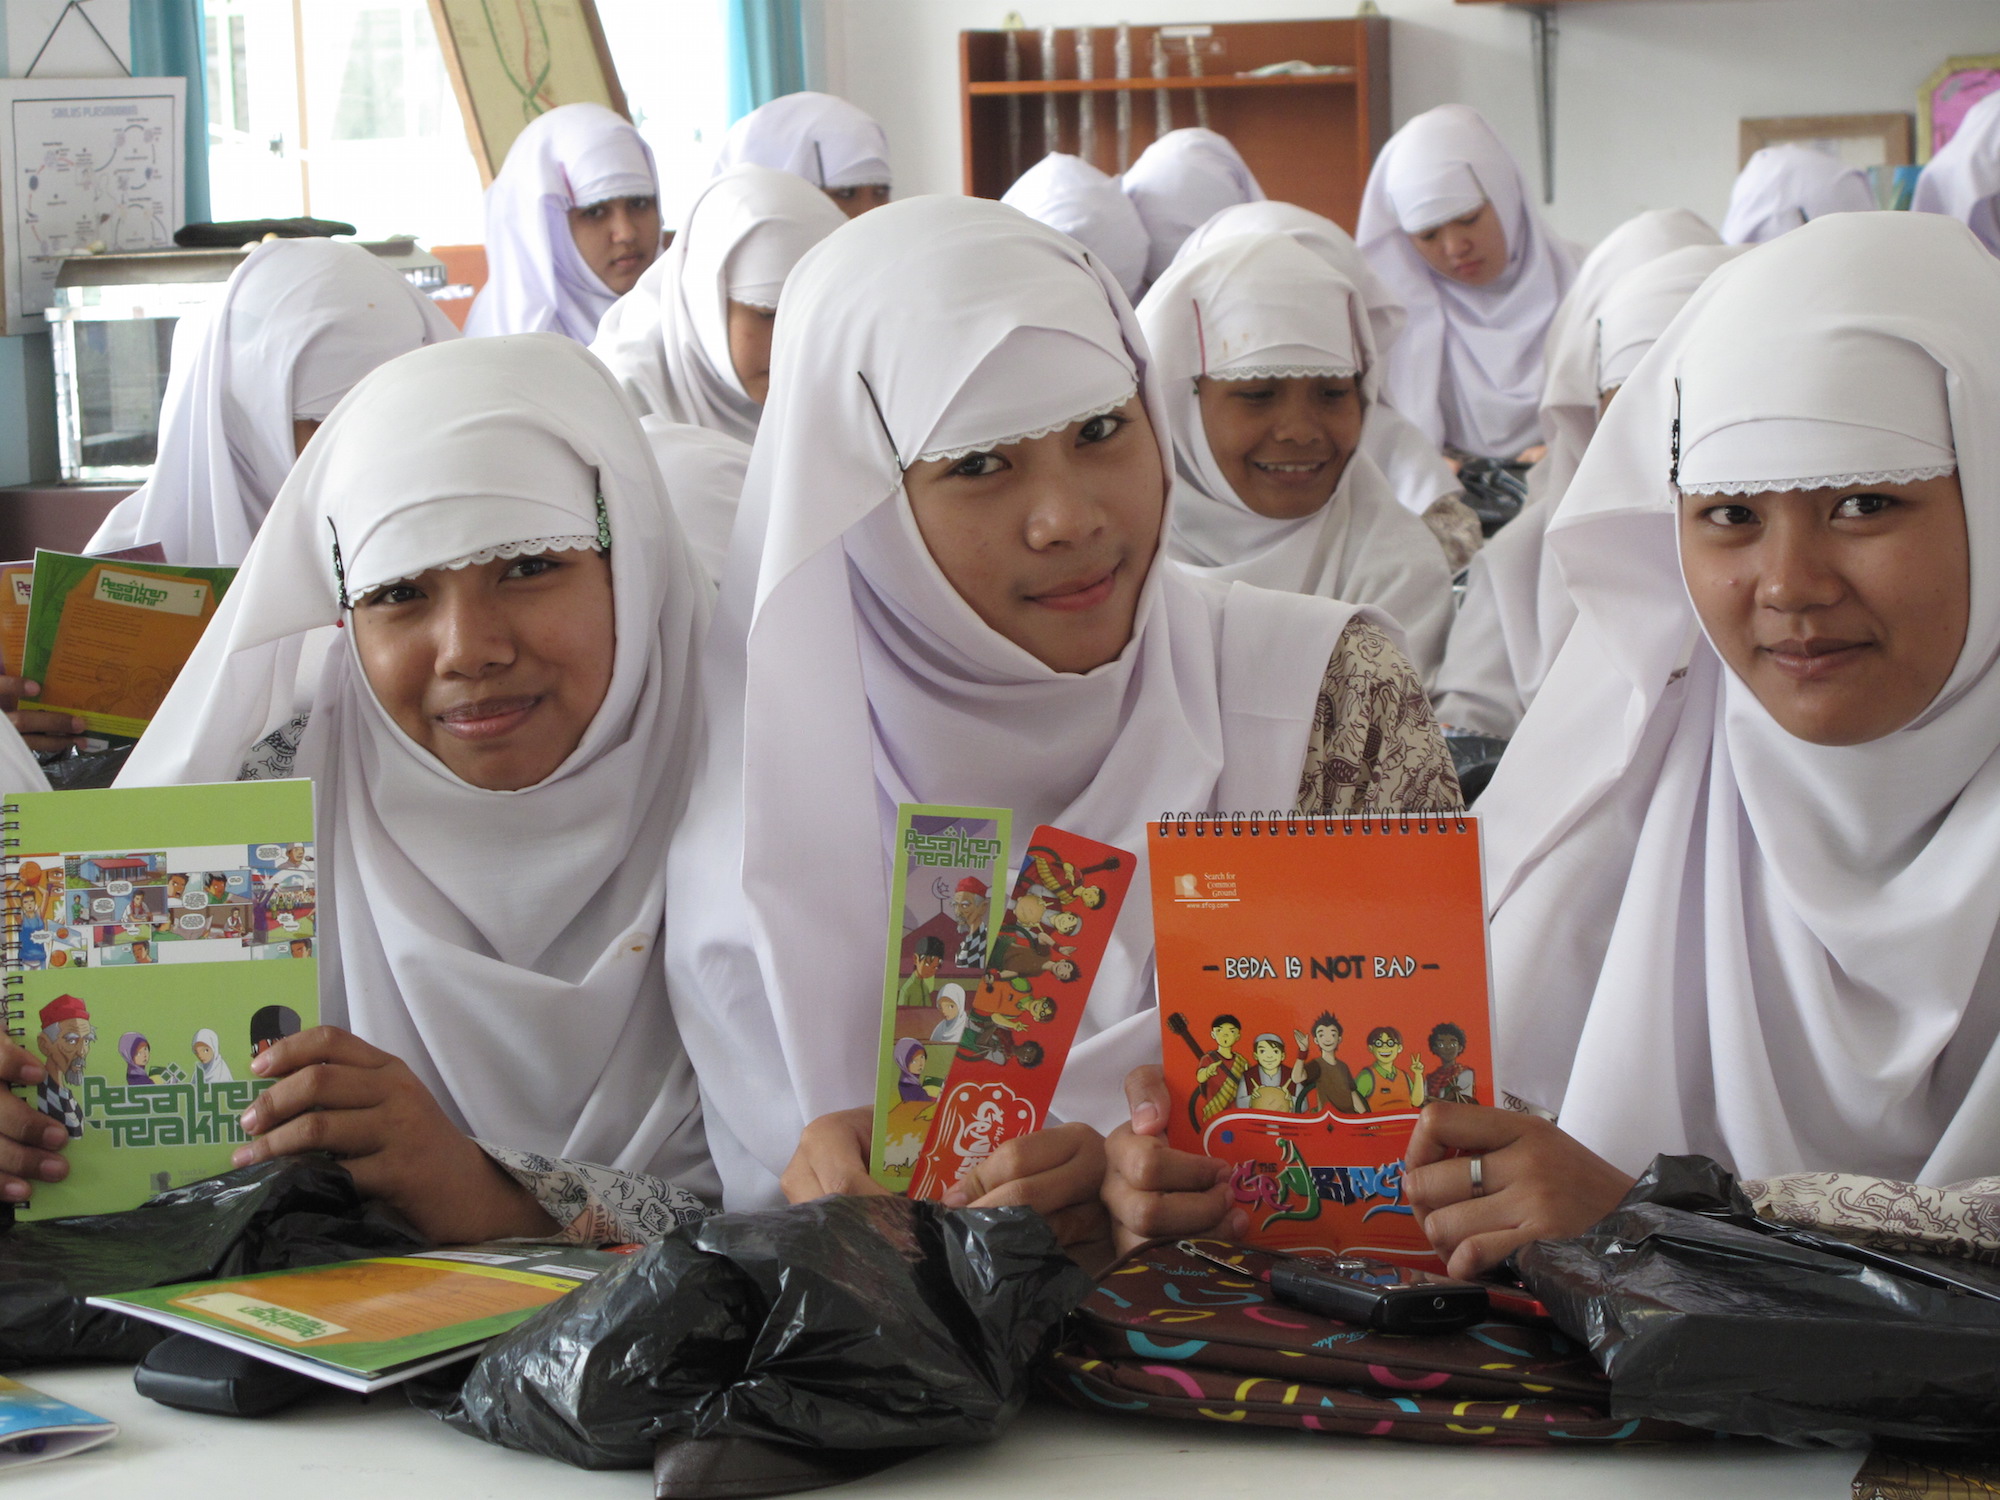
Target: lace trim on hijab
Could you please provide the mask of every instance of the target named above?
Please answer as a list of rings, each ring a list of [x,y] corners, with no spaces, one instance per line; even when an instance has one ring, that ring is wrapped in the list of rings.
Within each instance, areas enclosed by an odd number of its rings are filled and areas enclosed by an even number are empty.
[[[951,449],[926,451],[919,454],[914,462],[926,462],[955,460],[966,456],[1041,438],[1063,430],[1069,426],[1112,413],[1131,401],[1138,391],[1136,384],[1121,396],[1110,402],[1043,427]]]
[[[1937,466],[1786,479],[1726,481],[1679,486],[1684,494],[1704,494],[1746,495],[1786,491],[1852,487],[1873,484],[1904,484],[1942,477],[1955,472],[1956,463],[1950,463]]]
[[[1320,379],[1334,378],[1343,379],[1350,378],[1356,373],[1351,369],[1342,369],[1333,365],[1257,365],[1233,367],[1225,370],[1205,372],[1207,379],[1223,381],[1242,381],[1301,378]]]
[[[767,313],[775,313],[778,305],[776,300],[767,301],[730,293],[727,300],[733,303]]]
[[[500,559],[508,559],[557,551],[605,551],[607,546],[598,535],[573,534],[520,540],[481,549],[452,560],[431,565],[419,572],[443,570],[458,571]],[[400,578],[386,580],[359,592],[356,597],[362,599],[420,575],[413,573]]]

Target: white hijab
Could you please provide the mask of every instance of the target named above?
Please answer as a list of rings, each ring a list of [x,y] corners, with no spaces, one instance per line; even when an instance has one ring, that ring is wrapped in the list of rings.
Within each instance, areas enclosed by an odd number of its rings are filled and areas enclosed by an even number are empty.
[[[1913,210],[1950,215],[1967,224],[1990,251],[2000,256],[2000,90],[1979,99],[1962,118],[1956,132],[1923,169],[1913,194]]]
[[[919,536],[900,478],[905,464],[1049,431],[1126,400],[1137,384],[1164,449],[1164,392],[1147,367],[1144,339],[1108,271],[1069,239],[996,202],[935,196],[904,201],[861,217],[806,256],[788,289],[766,425],[753,454],[740,526],[767,536],[755,577],[741,595],[735,553],[720,607],[750,616],[746,643],[719,632],[703,667],[712,728],[704,774],[669,860],[669,965],[682,1032],[703,1080],[711,1139],[732,1207],[777,1202],[777,1179],[808,1120],[872,1098],[894,806],[910,799],[1013,807],[1017,849],[1041,820],[1142,853],[1145,821],[1167,810],[1292,806],[1319,688],[1350,606],[1203,581],[1155,561],[1143,589],[1133,639],[1117,660],[1083,675],[1053,672],[983,624],[946,581]],[[1123,1074],[1159,1052],[1151,982],[1151,926],[1142,883],[1124,911],[1056,1098],[1057,1115],[1109,1128],[1124,1117]]]
[[[727,554],[751,450],[750,445],[713,429],[671,422],[649,414],[640,421],[692,556],[712,583],[720,580]]]
[[[1198,378],[1249,379],[1295,376],[1356,377],[1365,407],[1364,427],[1378,412],[1372,331],[1359,293],[1324,261],[1284,234],[1227,237],[1192,257],[1182,256],[1151,289],[1138,314],[1165,388],[1177,490],[1170,553],[1180,563],[1216,578],[1377,606],[1401,624],[1411,660],[1426,679],[1435,671],[1452,613],[1450,573],[1428,528],[1400,504],[1365,447],[1351,455],[1332,496],[1318,511],[1298,519],[1275,519],[1253,512],[1235,492],[1210,449],[1196,387]]]
[[[201,1028],[193,1036],[191,1046],[208,1045],[211,1054],[209,1062],[196,1062],[197,1070],[203,1080],[212,1084],[234,1081],[233,1072],[222,1054],[219,1037],[213,1029]]]
[[[84,549],[95,554],[157,541],[173,563],[216,566],[239,565],[295,459],[294,420],[323,420],[352,386],[376,366],[424,345],[459,336],[436,305],[361,246],[321,239],[272,240],[256,247],[235,270],[207,318],[184,318],[178,326],[160,425],[158,455],[151,478],[114,508]]]
[[[1181,128],[1156,138],[1120,179],[1124,190],[1135,206],[1147,230],[1150,243],[1144,274],[1148,283],[1162,275],[1193,230],[1229,206],[1265,200],[1265,193],[1233,144],[1226,137],[1205,128]]]
[[[591,343],[601,318],[618,297],[583,259],[568,222],[568,211],[615,199],[658,196],[658,176],[651,150],[630,122],[595,102],[561,105],[532,120],[516,138],[485,196],[487,279],[467,317],[466,334],[473,337],[544,331],[557,331],[583,344]]]
[[[10,719],[0,713],[0,796],[49,790],[47,778],[35,754],[26,744]]]
[[[1545,337],[1558,305],[1577,274],[1573,252],[1550,229],[1531,200],[1516,162],[1479,114],[1466,105],[1442,105],[1412,119],[1385,144],[1367,180],[1356,236],[1363,253],[1409,312],[1409,323],[1389,372],[1388,400],[1433,440],[1479,456],[1510,457],[1538,440],[1537,408],[1543,382]],[[1432,271],[1409,236],[1473,212],[1482,202],[1491,202],[1504,232],[1509,260],[1499,278],[1483,287],[1468,286]]]
[[[1408,319],[1403,305],[1371,267],[1352,237],[1334,221],[1293,204],[1267,200],[1225,208],[1198,227],[1183,244],[1176,259],[1191,257],[1223,239],[1252,234],[1283,233],[1324,260],[1361,295],[1373,336],[1378,397],[1364,435],[1363,448],[1388,478],[1400,504],[1421,517],[1440,499],[1460,493],[1462,486],[1434,440],[1424,435],[1387,401],[1386,391],[1393,362],[1392,350]]]
[[[892,181],[886,138],[880,124],[850,102],[824,93],[804,91],[777,98],[737,120],[726,133],[713,167],[717,175],[744,164],[795,174],[821,190],[887,185]]]
[[[785,278],[807,250],[847,221],[830,199],[793,175],[757,166],[740,166],[712,179],[695,201],[672,245],[606,313],[591,345],[644,415],[710,428],[746,443],[756,435],[760,407],[746,394],[729,351],[727,304],[733,300],[769,310],[777,307]]]
[[[1762,148],[1751,156],[1735,181],[1720,235],[1729,244],[1760,244],[1829,213],[1876,210],[1878,206],[1865,174],[1858,168],[1847,166],[1834,154],[1813,146],[1791,143]]]
[[[1115,179],[1076,155],[1051,152],[1016,179],[999,200],[1070,236],[1104,261],[1131,302],[1138,302],[1145,283],[1149,241],[1148,230],[1133,203]]]
[[[604,369],[575,343],[547,334],[442,345],[382,368],[341,405],[289,478],[243,571],[119,781],[134,786],[232,779],[245,750],[286,715],[301,637],[342,621],[341,579],[350,597],[437,566],[610,542],[617,642],[608,693],[575,750],[545,781],[517,792],[487,791],[461,780],[399,729],[370,688],[344,629],[325,656],[297,764],[315,783],[324,1015],[407,1062],[461,1128],[504,1145],[658,1175],[700,1179],[704,1159],[695,1079],[675,1034],[660,954],[665,846],[684,805],[700,736],[695,668],[711,591],[688,555],[637,424]]]
[[[1813,223],[1717,271],[1623,385],[1553,522],[1549,536],[1581,618],[1485,798],[1501,1087],[1559,1115],[1566,1130],[1628,1171],[1660,1152],[1703,1152],[1748,1177],[1836,1169],[1936,1184],[2000,1170],[2000,974],[1993,941],[2000,921],[2000,453],[1991,413],[2000,406],[2000,267],[1962,226],[1930,215],[1870,214]],[[1969,635],[1944,689],[1908,727],[1861,746],[1819,747],[1789,736],[1723,664],[1700,628],[1676,559],[1675,423],[1682,490],[1733,493],[1909,479],[1958,469],[1972,558]]]

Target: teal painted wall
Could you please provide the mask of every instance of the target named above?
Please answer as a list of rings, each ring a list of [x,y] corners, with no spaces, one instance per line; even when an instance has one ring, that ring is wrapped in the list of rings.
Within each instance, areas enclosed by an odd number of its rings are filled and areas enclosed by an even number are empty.
[[[59,467],[51,345],[48,334],[0,338],[0,486],[56,478]]]

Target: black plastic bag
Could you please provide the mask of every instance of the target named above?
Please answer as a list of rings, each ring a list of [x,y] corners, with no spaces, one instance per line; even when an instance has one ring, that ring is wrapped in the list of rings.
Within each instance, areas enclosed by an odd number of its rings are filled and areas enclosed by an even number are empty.
[[[1062,1320],[1090,1292],[1092,1279],[1065,1257],[1044,1220],[1028,1209],[947,1210],[936,1204],[886,1197],[830,1197],[773,1211],[724,1215],[681,1229],[551,1306],[487,1348],[442,1416],[452,1425],[493,1442],[589,1468],[650,1467],[663,1439],[775,1444],[790,1450],[896,1450],[891,1457],[934,1445],[990,1440],[1018,1410],[1030,1389],[1029,1367]]]
[[[1469,808],[1484,790],[1497,770],[1509,742],[1505,739],[1456,729],[1445,729],[1444,734],[1447,747],[1451,755],[1465,805]]]
[[[1475,456],[1461,458],[1458,474],[1463,500],[1479,518],[1484,536],[1489,539],[1519,514],[1527,501],[1527,473],[1530,466],[1509,460]]]
[[[16,1223],[0,1235],[0,1369],[78,1360],[137,1361],[170,1330],[84,1303],[88,1296],[427,1248],[427,1243],[399,1218],[378,1204],[364,1203],[347,1172],[326,1156],[302,1156],[265,1162],[160,1194],[137,1209],[112,1214]]]
[[[1858,1446],[1878,1437],[1945,1443],[1989,1443],[2000,1439],[2000,1302],[1937,1284],[1955,1276],[1950,1263],[1928,1256],[1890,1255],[1759,1220],[1731,1176],[1704,1158],[1658,1157],[1619,1209],[1577,1239],[1531,1244],[1516,1257],[1523,1277],[1565,1332],[1588,1345],[1611,1382],[1614,1416],[1661,1418],[1717,1431],[1764,1436],[1800,1446]]]

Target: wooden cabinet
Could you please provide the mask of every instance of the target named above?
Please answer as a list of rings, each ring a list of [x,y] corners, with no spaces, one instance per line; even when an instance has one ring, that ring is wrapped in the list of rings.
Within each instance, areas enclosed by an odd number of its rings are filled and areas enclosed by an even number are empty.
[[[1135,158],[1159,132],[1159,100],[1164,97],[1172,129],[1205,123],[1234,142],[1269,196],[1314,209],[1352,230],[1373,156],[1390,133],[1388,19],[1378,17],[1129,27],[1132,78],[1117,78],[1115,25],[1054,29],[1055,79],[1043,79],[1043,30],[961,32],[960,49],[964,189],[970,195],[998,198],[1019,174],[1052,149],[1077,153],[1087,111],[1092,124],[1094,165],[1118,173],[1120,95],[1129,98],[1129,159]],[[1247,76],[1260,67],[1292,60],[1339,70],[1305,75]],[[1157,36],[1169,76],[1154,78]],[[1009,80],[1009,36],[1016,50],[1018,79]],[[1089,48],[1079,59],[1078,31],[1087,33]],[[1191,51],[1202,76],[1190,76]]]

